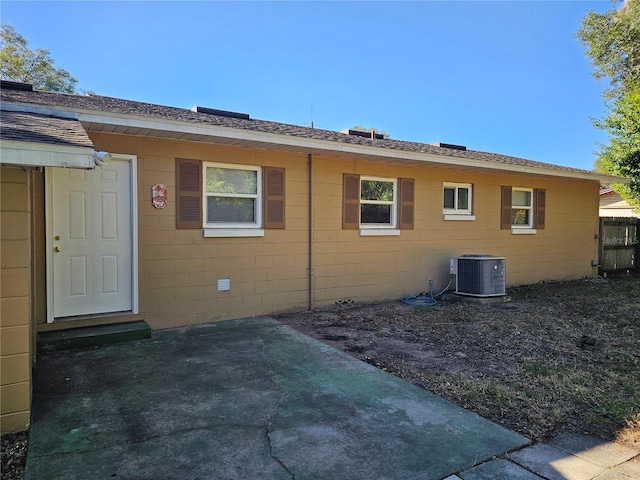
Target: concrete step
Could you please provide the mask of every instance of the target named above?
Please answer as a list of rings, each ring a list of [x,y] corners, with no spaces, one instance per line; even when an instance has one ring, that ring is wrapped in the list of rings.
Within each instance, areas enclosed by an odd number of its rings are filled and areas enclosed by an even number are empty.
[[[87,327],[47,332],[42,332],[38,334],[38,352],[69,349],[101,345],[145,339],[151,337],[151,327],[144,321],[138,321],[134,322]]]

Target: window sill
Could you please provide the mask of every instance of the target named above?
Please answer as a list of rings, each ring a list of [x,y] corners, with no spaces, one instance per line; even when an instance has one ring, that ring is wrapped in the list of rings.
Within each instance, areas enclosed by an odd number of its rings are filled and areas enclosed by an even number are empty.
[[[204,228],[203,233],[205,238],[212,237],[264,237],[264,229],[236,228]]]
[[[452,220],[457,221],[475,221],[476,218],[475,215],[463,214],[443,214],[443,220],[448,221]]]
[[[400,230],[396,229],[360,229],[359,232],[360,236],[400,236]]]
[[[511,234],[516,235],[532,235],[537,233],[537,229],[523,228],[512,228],[511,230]]]

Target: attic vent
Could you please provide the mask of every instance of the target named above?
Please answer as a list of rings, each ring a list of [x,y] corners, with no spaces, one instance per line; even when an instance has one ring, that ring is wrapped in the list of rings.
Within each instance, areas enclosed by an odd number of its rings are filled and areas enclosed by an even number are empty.
[[[221,116],[240,119],[246,120],[250,120],[250,116],[247,114],[240,113],[222,110],[215,109],[204,107],[198,106],[194,106],[191,110],[198,113],[202,113],[212,115]]]
[[[350,135],[373,139],[385,139],[385,135],[380,133],[375,132],[374,130],[370,131],[365,131],[349,129],[345,129],[340,132]]]
[[[14,90],[29,91],[33,91],[33,85],[28,83],[10,81],[6,80],[2,80],[0,83],[0,89]]]
[[[451,144],[443,143],[439,142],[435,142],[430,145],[442,148],[446,148],[465,151],[468,150],[466,146]]]

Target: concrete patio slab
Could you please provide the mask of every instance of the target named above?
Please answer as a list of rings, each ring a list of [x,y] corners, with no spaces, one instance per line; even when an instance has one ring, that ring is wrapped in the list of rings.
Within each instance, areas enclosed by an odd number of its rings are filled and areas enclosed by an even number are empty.
[[[242,479],[249,478],[272,479],[442,479],[528,444],[529,440],[412,385],[266,317],[262,317],[152,333],[151,339],[72,350],[47,352],[39,356],[36,370],[26,479],[121,478],[151,479],[190,478]]]
[[[639,455],[628,461],[623,464],[618,465],[613,471],[614,472],[630,479],[640,479],[640,453]]]
[[[461,473],[459,475],[462,480],[541,480],[541,477],[506,459],[499,458],[488,462]]]
[[[591,480],[606,472],[607,468],[583,459],[550,445],[542,444],[537,444],[514,452],[508,455],[509,459],[548,480]]]
[[[582,459],[606,468],[613,468],[639,455],[638,451],[613,442],[606,442],[601,439],[586,435],[566,434],[562,434],[557,436],[548,443],[550,445],[566,452],[574,455]]]

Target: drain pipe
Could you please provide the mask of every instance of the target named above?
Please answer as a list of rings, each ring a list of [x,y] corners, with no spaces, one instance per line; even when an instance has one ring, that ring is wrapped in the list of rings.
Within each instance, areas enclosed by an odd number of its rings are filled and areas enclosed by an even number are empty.
[[[314,259],[313,252],[313,175],[313,159],[312,154],[308,154],[308,254],[309,258],[308,263],[308,278],[309,300],[308,310],[311,311],[314,309],[314,278],[313,263]]]

